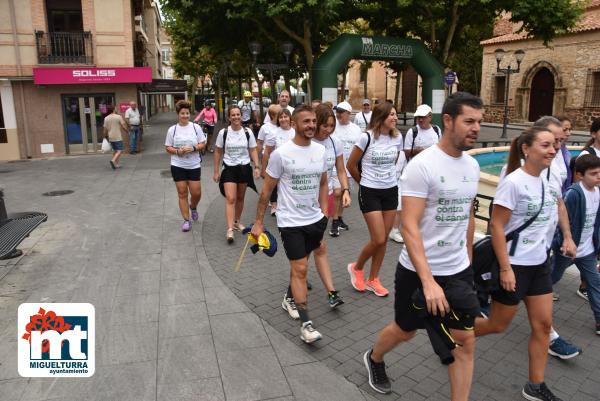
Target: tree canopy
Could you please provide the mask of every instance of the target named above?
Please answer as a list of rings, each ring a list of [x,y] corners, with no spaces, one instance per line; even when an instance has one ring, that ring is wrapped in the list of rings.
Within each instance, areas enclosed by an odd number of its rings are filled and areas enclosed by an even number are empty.
[[[310,72],[314,61],[341,32],[420,38],[443,65],[461,72],[461,83],[469,85],[465,80],[477,80],[478,71],[474,71],[473,66],[481,64],[481,40],[491,37],[495,20],[504,12],[508,12],[512,22],[521,24],[520,29],[549,45],[555,36],[575,26],[585,3],[581,0],[432,0],[425,2],[416,0],[161,0],[168,31],[175,46],[176,70],[183,71],[188,69],[215,70],[236,50],[238,54],[247,58],[247,69],[252,60],[247,44],[254,40],[263,44],[259,59],[277,62],[283,59],[279,45],[284,41],[292,41],[295,45],[291,60],[297,68]],[[475,90],[477,85],[470,81],[470,86]]]

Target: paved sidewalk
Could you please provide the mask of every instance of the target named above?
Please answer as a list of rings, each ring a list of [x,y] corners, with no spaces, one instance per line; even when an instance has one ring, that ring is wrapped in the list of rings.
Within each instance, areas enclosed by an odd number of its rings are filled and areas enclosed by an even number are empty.
[[[124,155],[121,170],[111,171],[108,154],[0,164],[1,179],[9,212],[32,210],[47,212],[50,218],[21,245],[26,256],[8,261],[0,261],[0,369],[0,401],[66,400],[170,400],[370,400],[370,396],[292,343],[239,300],[213,271],[206,256],[202,222],[194,225],[192,233],[182,233],[175,187],[169,173],[169,158],[164,152],[164,137],[167,127],[175,121],[175,114],[165,114],[152,119],[144,137],[143,153],[136,156]],[[23,379],[17,373],[17,307],[24,302],[90,302],[96,307],[96,373],[91,379]],[[203,198],[200,205],[201,221],[214,212],[209,207],[218,194],[217,186],[209,181],[212,174],[212,161],[209,156],[203,167]],[[59,197],[43,197],[42,192],[72,189],[74,194]]]
[[[311,267],[310,278],[315,288],[309,294],[310,314],[325,338],[311,347],[300,342],[298,322],[292,322],[280,305],[290,272],[283,250],[273,258],[248,253],[239,273],[232,271],[243,246],[239,234],[234,245],[226,245],[222,197],[212,179],[212,158],[208,155],[203,168],[203,196],[200,206],[201,220],[190,233],[182,233],[175,188],[169,173],[169,160],[162,145],[167,127],[175,121],[175,114],[158,115],[146,131],[143,154],[123,157],[121,170],[111,171],[108,154],[0,164],[0,184],[5,190],[9,212],[32,210],[47,212],[50,218],[21,245],[27,255],[0,265],[0,400],[324,400],[449,400],[447,375],[422,332],[410,343],[398,348],[386,358],[395,393],[385,397],[369,390],[361,354],[375,341],[378,332],[393,316],[391,299],[356,293],[351,289],[344,266],[355,258],[368,235],[356,201],[344,216],[351,229],[335,240],[326,235],[335,282],[346,303],[334,312],[329,309],[322,284]],[[16,310],[21,302],[90,302],[96,306],[97,346],[96,374],[90,379],[27,379],[18,377],[16,357]],[[596,401],[600,392],[600,347],[588,304],[574,295],[579,278],[572,267],[557,287],[562,299],[555,304],[555,325],[561,334],[583,348],[585,354],[571,361],[550,360],[547,373],[549,385],[568,401]],[[527,377],[527,339],[529,328],[522,309],[507,333],[478,340],[472,401],[512,401],[521,399],[520,389]],[[389,243],[381,279],[392,290],[392,277],[400,245]],[[249,190],[243,222],[248,223],[254,214],[257,196]],[[74,194],[52,198],[41,196],[45,191],[72,189]],[[266,217],[267,226],[275,231],[275,219]]]

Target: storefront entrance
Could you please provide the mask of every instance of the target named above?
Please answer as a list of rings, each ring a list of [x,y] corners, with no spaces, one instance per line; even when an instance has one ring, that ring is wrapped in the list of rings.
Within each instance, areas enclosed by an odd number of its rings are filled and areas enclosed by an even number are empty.
[[[96,153],[100,151],[103,138],[103,123],[104,119],[109,113],[109,106],[115,107],[115,99],[114,94],[70,95],[61,95],[64,122],[66,151],[67,154]]]

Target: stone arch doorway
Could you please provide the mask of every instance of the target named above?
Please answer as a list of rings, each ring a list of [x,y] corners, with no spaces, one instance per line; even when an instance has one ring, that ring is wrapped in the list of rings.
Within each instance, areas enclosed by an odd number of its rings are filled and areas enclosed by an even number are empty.
[[[544,67],[538,70],[532,79],[529,109],[529,121],[536,121],[539,117],[553,114],[554,95],[555,83],[553,74],[549,69]]]
[[[350,34],[341,34],[315,62],[312,69],[312,97],[324,100],[337,101],[337,75],[350,59],[398,61],[409,62],[422,78],[422,101],[433,108],[433,120],[435,124],[441,125],[441,111],[445,98],[444,79],[444,72],[443,68],[421,41],[413,39],[400,39],[392,37],[368,36],[362,36]]]

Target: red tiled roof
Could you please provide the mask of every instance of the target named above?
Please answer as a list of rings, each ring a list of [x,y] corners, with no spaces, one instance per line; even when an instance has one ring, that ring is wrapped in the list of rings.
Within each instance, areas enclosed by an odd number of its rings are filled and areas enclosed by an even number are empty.
[[[569,30],[569,33],[575,33],[595,30],[600,29],[600,0],[593,0],[586,9],[581,19],[573,29]],[[523,31],[518,33],[509,33],[479,42],[484,46],[494,44],[516,41],[528,39],[528,33]]]

